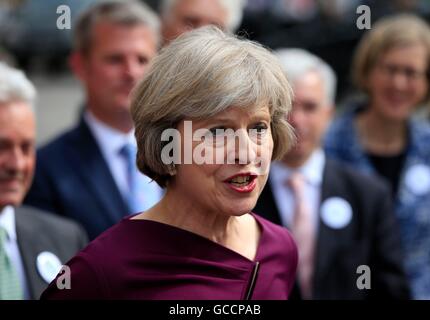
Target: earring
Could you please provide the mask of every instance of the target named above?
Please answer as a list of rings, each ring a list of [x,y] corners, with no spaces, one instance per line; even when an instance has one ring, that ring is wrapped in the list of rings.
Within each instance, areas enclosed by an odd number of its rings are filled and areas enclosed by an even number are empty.
[[[176,175],[176,169],[174,164],[171,164],[168,168],[168,172],[170,176],[172,176]]]

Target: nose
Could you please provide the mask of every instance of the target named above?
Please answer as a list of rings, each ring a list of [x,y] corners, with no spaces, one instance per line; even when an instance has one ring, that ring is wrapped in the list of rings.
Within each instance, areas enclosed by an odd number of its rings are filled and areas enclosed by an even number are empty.
[[[193,29],[195,29],[203,27],[208,25],[212,25],[212,23],[208,21],[202,20],[198,20],[200,21],[197,21],[193,27]]]
[[[227,163],[232,164],[240,164],[244,165],[255,162],[257,158],[258,154],[257,145],[253,140],[249,132],[245,129],[238,129],[234,135],[228,137],[227,146]]]
[[[17,147],[10,150],[8,153],[4,163],[7,170],[15,172],[22,171],[25,166],[26,160],[25,162],[25,157],[21,149]]]
[[[305,120],[306,117],[304,113],[301,109],[297,107],[293,107],[288,120],[291,125],[295,128],[300,128],[303,124]]]
[[[136,80],[140,78],[144,71],[144,65],[140,63],[137,59],[127,59],[125,65],[125,72],[128,77],[134,80]]]
[[[392,82],[395,88],[401,90],[399,89],[404,89],[408,84],[409,79],[408,78],[407,74],[404,72],[396,72],[392,77]]]

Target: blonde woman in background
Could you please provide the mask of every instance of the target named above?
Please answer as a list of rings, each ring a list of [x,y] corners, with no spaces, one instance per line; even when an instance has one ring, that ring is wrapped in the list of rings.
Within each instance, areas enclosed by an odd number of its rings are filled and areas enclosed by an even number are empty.
[[[352,165],[358,170],[383,177],[390,183],[400,227],[405,255],[405,268],[410,280],[413,297],[419,299],[430,299],[430,128],[428,124],[414,119],[413,115],[417,107],[425,102],[429,95],[430,35],[430,30],[426,22],[412,15],[399,15],[380,20],[362,39],[357,49],[354,63],[353,74],[357,87],[367,95],[365,100],[352,106],[332,124],[326,137],[325,146],[327,154]]]

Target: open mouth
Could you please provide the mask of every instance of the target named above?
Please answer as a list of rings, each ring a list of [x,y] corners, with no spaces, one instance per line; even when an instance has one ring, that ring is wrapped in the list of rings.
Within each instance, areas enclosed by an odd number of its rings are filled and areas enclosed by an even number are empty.
[[[406,95],[405,94],[392,92],[387,92],[385,95],[385,99],[391,103],[398,104],[404,104],[408,102],[408,99]]]
[[[249,173],[244,173],[246,174],[238,174],[227,179],[223,182],[227,183],[230,188],[236,191],[241,192],[250,192],[255,188],[257,175]]]
[[[22,182],[22,180],[17,178],[0,178],[0,184],[4,185],[13,186],[20,186]]]
[[[241,187],[249,185],[252,180],[255,179],[255,176],[252,176],[248,175],[246,176],[238,176],[228,181],[230,183],[235,186]]]

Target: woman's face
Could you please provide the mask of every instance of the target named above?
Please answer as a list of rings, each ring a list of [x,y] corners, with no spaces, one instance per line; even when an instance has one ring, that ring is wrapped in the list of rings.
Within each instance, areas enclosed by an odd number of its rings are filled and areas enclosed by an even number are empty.
[[[368,82],[368,89],[370,97],[370,105],[385,118],[398,121],[404,121],[411,115],[417,105],[422,102],[427,93],[428,87],[428,81],[426,75],[427,67],[427,52],[424,46],[420,45],[411,45],[413,46],[396,47],[392,48],[382,55],[377,63],[370,72]]]
[[[191,141],[188,133],[190,121],[181,122],[178,129],[181,134],[182,164],[176,166],[176,174],[169,190],[190,201],[193,206],[208,213],[212,212],[223,215],[236,216],[250,212],[254,207],[267,179],[273,148],[273,141],[270,126],[271,119],[268,106],[251,110],[242,108],[232,107],[210,118],[191,122],[193,134],[202,137],[196,141]],[[192,159],[190,164],[183,163],[186,156]],[[187,142],[190,147],[186,147]]]

